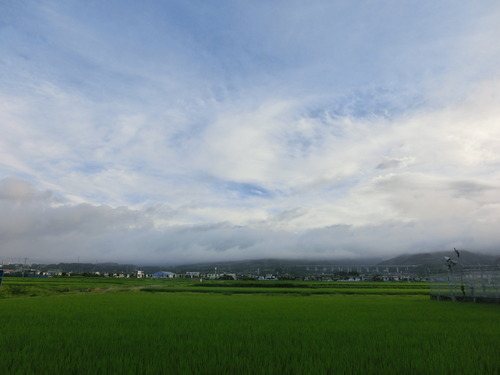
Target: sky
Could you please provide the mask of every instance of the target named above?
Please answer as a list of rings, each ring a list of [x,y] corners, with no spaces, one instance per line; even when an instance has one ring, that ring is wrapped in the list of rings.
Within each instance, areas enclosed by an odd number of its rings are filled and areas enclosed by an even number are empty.
[[[137,264],[171,264],[265,258],[356,259],[459,249],[488,254],[500,254],[500,5],[499,1],[281,0],[62,1],[0,0],[0,262],[16,262],[27,257],[29,263],[66,262],[129,262]]]

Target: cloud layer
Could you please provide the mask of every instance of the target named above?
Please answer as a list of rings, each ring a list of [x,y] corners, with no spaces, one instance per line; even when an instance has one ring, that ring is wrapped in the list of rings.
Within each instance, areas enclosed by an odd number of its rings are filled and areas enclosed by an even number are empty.
[[[494,2],[468,4],[421,2],[416,5],[366,2],[361,6],[340,2],[315,1],[307,4],[292,2],[238,3],[172,2],[168,4],[102,3],[69,2],[24,5],[15,3],[1,5],[0,40],[0,256],[7,260],[28,257],[42,261],[115,261],[179,263],[191,261],[273,257],[358,257],[461,248],[484,252],[499,252],[500,188],[500,112],[498,89],[500,82],[499,6]]]

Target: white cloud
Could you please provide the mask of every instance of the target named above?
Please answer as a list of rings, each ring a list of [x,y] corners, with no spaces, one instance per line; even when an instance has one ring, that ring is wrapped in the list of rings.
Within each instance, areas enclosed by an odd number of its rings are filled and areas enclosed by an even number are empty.
[[[51,257],[87,254],[89,258],[168,260],[281,256],[354,256],[436,249],[458,242],[490,251],[500,244],[497,233],[500,171],[499,83],[498,5],[420,3],[409,5],[366,4],[362,7],[314,0],[312,4],[228,4],[221,13],[204,4],[185,5],[149,4],[138,17],[130,3],[119,9],[122,15],[103,22],[101,7],[115,14],[111,3],[92,8],[73,3],[63,7],[57,4],[33,5],[21,8],[12,3],[8,29],[0,29],[2,65],[0,73],[0,173],[2,193],[0,218],[6,238],[0,241],[0,248],[12,255],[22,253]]]

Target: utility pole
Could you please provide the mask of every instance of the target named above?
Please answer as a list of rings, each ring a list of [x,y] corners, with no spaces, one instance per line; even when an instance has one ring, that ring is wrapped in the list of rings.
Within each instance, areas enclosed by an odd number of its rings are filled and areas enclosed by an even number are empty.
[[[462,263],[460,259],[460,252],[455,247],[454,250],[457,255],[457,259],[460,270],[461,287],[462,297],[465,297],[465,290],[463,272],[463,267]]]
[[[455,301],[455,296],[453,292],[453,284],[452,271],[452,267],[457,263],[450,258],[451,257],[446,256],[444,257],[446,265],[448,269],[448,278],[450,293],[450,299],[453,301]]]
[[[23,274],[23,278],[25,277],[26,271],[26,263],[28,258],[25,257],[24,259]]]

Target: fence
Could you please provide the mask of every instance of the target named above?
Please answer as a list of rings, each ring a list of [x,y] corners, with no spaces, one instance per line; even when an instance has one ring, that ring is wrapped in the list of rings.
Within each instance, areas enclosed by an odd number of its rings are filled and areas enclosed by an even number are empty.
[[[448,272],[432,275],[430,278],[430,299],[443,300],[481,302],[500,303],[500,267],[496,266],[486,266],[464,267],[458,266],[448,270]]]

